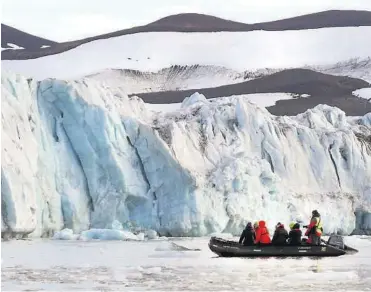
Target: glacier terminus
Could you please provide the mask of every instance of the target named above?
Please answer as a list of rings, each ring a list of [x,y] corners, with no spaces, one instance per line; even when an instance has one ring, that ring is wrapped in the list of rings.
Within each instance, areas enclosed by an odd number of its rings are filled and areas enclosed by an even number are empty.
[[[326,105],[320,105],[296,116],[276,116],[241,97],[227,97],[209,101],[203,95],[196,93],[184,100],[180,109],[168,112],[154,112],[147,109],[143,101],[136,97],[128,97],[122,89],[105,86],[93,80],[67,81],[52,79],[36,81],[8,72],[2,72],[2,233],[15,236],[45,237],[67,227],[77,234],[92,228],[111,228],[116,221],[128,228],[152,229],[165,236],[201,236],[216,232],[238,234],[247,221],[263,219],[271,223],[307,220],[312,209],[320,209],[327,233],[350,234],[354,232],[363,234],[371,232],[371,112],[362,117],[347,117],[343,111]]]

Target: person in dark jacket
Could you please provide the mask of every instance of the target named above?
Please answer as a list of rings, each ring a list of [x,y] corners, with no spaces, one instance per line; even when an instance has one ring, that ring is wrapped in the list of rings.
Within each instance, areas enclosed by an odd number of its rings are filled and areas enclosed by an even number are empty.
[[[291,223],[290,224],[290,229],[288,243],[290,245],[301,245],[301,242],[302,232],[300,228],[300,224],[298,223],[293,222]]]
[[[242,233],[240,237],[239,243],[245,245],[245,246],[249,246],[254,245],[255,237],[255,232],[251,223],[250,221],[246,226]]]
[[[279,222],[276,226],[276,227],[272,240],[272,244],[275,245],[285,245],[288,238],[288,233],[283,224]]]

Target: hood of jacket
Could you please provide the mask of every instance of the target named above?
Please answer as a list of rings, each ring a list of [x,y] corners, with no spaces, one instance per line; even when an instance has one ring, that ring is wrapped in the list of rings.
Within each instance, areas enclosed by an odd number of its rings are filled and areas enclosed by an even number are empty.
[[[262,221],[259,221],[259,227],[261,228],[265,228],[266,226],[266,222],[264,220],[260,220]]]
[[[280,223],[279,222],[276,226],[276,229],[284,229],[285,228],[284,224]]]

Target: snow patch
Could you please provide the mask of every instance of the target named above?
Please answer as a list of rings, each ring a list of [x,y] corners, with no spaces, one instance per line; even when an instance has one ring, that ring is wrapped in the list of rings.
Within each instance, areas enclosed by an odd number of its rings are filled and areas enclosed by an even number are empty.
[[[12,48],[7,48],[10,49],[15,50],[24,49],[24,48],[19,46],[12,43],[8,43],[6,44]]]
[[[368,100],[370,103],[371,101],[371,88],[363,88],[352,92],[352,94],[360,98],[362,98]]]
[[[181,103],[162,104],[157,104],[145,103],[146,108],[151,111],[158,112],[172,112],[176,111],[181,108]]]
[[[260,107],[267,107],[274,106],[278,100],[288,100],[293,98],[292,94],[288,93],[259,93],[257,94],[249,94],[236,96],[232,96],[232,98],[234,97],[238,97],[246,99],[259,106]]]

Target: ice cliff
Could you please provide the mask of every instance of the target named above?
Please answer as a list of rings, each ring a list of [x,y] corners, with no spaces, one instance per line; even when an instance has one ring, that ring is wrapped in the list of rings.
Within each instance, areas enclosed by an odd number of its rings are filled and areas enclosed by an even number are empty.
[[[210,102],[201,95],[195,94],[184,101],[181,110],[165,114],[148,112],[140,99],[127,97],[120,89],[111,89],[93,81],[64,81],[49,79],[38,82],[4,72],[2,76],[2,234],[29,234],[33,236],[47,236],[64,228],[69,228],[78,233],[91,228],[110,228],[116,220],[129,228],[135,225],[144,229],[154,229],[165,235],[179,236],[184,235],[198,236],[220,231],[238,233],[247,220],[266,219],[271,227],[278,221],[307,220],[312,209],[318,209],[322,215],[326,232],[350,233],[354,230],[371,230],[371,112],[363,117],[350,119],[339,109],[321,105],[295,117],[277,117],[241,98],[226,98]]]

